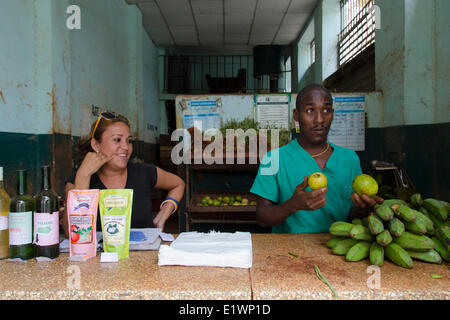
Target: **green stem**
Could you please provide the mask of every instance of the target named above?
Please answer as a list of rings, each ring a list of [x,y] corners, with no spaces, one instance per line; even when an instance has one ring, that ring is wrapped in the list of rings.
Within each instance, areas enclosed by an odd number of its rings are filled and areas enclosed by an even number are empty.
[[[339,297],[334,289],[325,277],[321,274],[319,269],[317,265],[314,264],[314,267],[317,277],[327,285],[331,290],[336,299],[337,298]]]

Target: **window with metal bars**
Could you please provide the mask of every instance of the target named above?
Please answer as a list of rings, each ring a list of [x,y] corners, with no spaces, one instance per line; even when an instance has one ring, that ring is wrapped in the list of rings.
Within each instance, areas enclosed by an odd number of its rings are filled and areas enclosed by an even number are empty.
[[[340,0],[341,25],[338,43],[338,52],[339,66],[343,65],[355,57],[370,45],[375,42],[375,15],[374,4],[375,0]]]

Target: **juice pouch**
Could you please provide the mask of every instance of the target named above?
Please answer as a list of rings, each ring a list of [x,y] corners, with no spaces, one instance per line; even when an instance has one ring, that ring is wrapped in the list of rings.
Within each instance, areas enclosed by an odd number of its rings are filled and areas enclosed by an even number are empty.
[[[96,232],[96,227],[99,191],[98,189],[88,189],[84,190],[70,190],[68,194],[67,203],[67,210],[70,241],[70,256],[71,260],[83,260],[83,261],[96,256],[97,245]]]
[[[117,252],[119,259],[128,258],[129,256],[129,249],[130,229],[132,208],[133,190],[131,189],[106,189],[100,191],[99,201],[101,222],[102,226],[103,244],[104,252]]]

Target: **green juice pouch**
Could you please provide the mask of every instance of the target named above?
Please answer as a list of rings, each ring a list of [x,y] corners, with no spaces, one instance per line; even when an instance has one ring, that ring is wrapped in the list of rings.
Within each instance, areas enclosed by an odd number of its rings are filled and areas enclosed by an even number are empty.
[[[104,190],[100,190],[99,203],[103,240],[103,244],[104,252],[117,252],[119,259],[128,258],[129,256],[129,249],[130,229],[132,208],[133,190],[131,189],[106,189]]]

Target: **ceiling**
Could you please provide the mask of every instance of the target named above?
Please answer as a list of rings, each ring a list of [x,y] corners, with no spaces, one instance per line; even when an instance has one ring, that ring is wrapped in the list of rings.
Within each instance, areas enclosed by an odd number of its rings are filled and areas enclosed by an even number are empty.
[[[297,38],[304,25],[314,9],[319,0],[124,0],[129,4],[136,4],[143,14],[143,25],[153,42],[158,46],[170,46],[183,47],[190,46],[229,49],[229,48],[248,50],[257,45],[269,44],[288,45]]]

